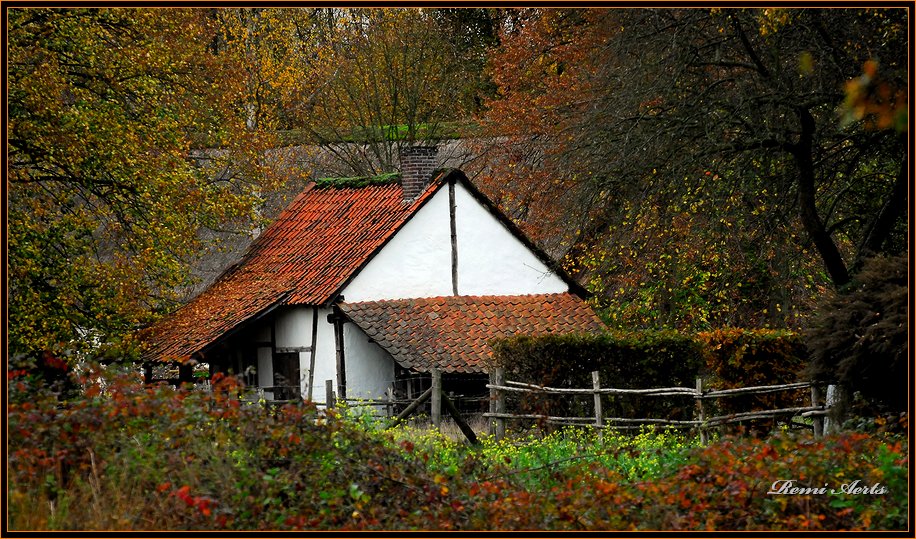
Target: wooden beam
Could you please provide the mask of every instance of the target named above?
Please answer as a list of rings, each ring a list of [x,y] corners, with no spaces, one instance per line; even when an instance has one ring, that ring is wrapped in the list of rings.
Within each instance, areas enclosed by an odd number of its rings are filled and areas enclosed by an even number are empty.
[[[455,421],[461,431],[471,444],[477,445],[479,443],[475,433],[473,431],[460,415],[459,411],[452,401],[446,396],[442,394],[442,403],[444,404],[445,408]]]
[[[396,426],[400,422],[410,415],[429,398],[433,392],[431,387],[430,387],[396,417],[392,423],[392,426]]]
[[[455,189],[455,182],[452,178],[448,183],[449,205],[450,227],[451,255],[451,275],[453,296],[459,296],[458,285],[458,262],[457,239],[456,214]]]
[[[334,408],[336,399],[334,389],[334,380],[326,380],[326,406],[328,410]]]
[[[312,347],[304,346],[296,346],[294,347],[276,347],[275,350],[278,353],[289,353],[310,352]]]
[[[311,402],[313,399],[313,392],[314,374],[316,359],[317,338],[318,320],[318,307],[314,306],[312,314],[312,329],[309,366],[308,377],[307,400]]]

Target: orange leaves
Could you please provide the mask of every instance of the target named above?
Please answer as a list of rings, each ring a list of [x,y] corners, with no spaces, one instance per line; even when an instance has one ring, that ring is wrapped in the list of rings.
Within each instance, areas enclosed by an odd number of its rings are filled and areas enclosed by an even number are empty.
[[[187,507],[197,510],[202,516],[207,517],[211,515],[215,500],[206,496],[194,496],[190,495],[191,486],[185,485],[173,491],[170,495],[175,497],[184,502]],[[168,482],[159,486],[170,485]],[[159,491],[161,493],[164,489]]]
[[[847,81],[844,86],[845,98],[840,110],[843,115],[843,120],[846,124],[864,120],[867,128],[875,130],[893,129],[899,132],[905,132],[908,127],[908,101],[906,88],[897,86],[892,82],[879,77],[879,64],[875,59],[869,59],[864,63],[861,76]]]
[[[305,405],[269,410],[256,406],[241,408],[238,417],[221,419],[210,412],[219,407],[214,394],[184,389],[136,387],[124,379],[107,379],[108,399],[73,398],[63,406],[53,395],[12,393],[8,413],[10,452],[7,469],[11,499],[34,505],[50,493],[73,504],[60,526],[85,529],[101,528],[72,502],[93,503],[93,492],[104,500],[99,518],[109,523],[142,507],[142,519],[130,521],[131,529],[293,529],[532,530],[698,530],[905,529],[907,524],[907,439],[849,433],[814,440],[804,435],[781,435],[766,439],[730,438],[680,455],[650,478],[634,481],[600,465],[563,467],[531,475],[537,470],[496,467],[505,475],[485,481],[495,469],[468,447],[448,457],[429,453],[446,449],[418,444],[410,453],[382,432],[366,432],[365,426],[330,417],[318,424],[319,411]],[[798,487],[837,488],[857,480],[862,487],[880,483],[888,491],[872,495],[821,494],[775,495],[766,493],[778,479],[796,479]],[[457,459],[456,472],[442,472],[440,458]],[[108,410],[127,408],[131,413],[107,419]],[[213,386],[225,383],[225,377],[214,378]],[[10,518],[21,523],[15,510]]]

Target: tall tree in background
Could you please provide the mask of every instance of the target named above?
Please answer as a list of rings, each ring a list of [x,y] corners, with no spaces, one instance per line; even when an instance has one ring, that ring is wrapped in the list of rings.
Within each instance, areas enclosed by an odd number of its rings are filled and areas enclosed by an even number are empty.
[[[341,166],[341,173],[368,175],[391,171],[397,167],[398,148],[403,144],[440,140],[445,134],[443,123],[463,119],[467,100],[468,79],[475,81],[473,63],[464,60],[478,51],[450,39],[439,23],[461,24],[459,19],[436,18],[431,10],[407,9],[353,10],[334,10],[332,24],[322,41],[326,46],[313,74],[315,85],[308,92],[302,92],[294,107],[298,124],[310,134],[307,138],[333,154]]]
[[[314,91],[317,78],[314,72],[327,61],[324,49],[329,45],[323,41],[333,24],[333,14],[317,9],[240,8],[236,9],[213,9],[211,13],[218,26],[218,33],[214,38],[212,49],[217,53],[234,55],[242,69],[243,87],[246,94],[246,120],[249,127],[274,130],[291,128],[289,114],[294,102]]]
[[[690,10],[529,10],[503,34],[502,48],[490,64],[501,95],[490,104],[489,121],[494,133],[514,137],[499,167],[483,183],[517,218],[571,224],[565,236],[553,233],[555,251],[567,251],[572,268],[595,277],[593,287],[621,324],[703,326],[727,323],[749,325],[795,325],[822,286],[843,286],[860,260],[872,253],[900,251],[904,243],[907,173],[905,157],[906,99],[906,10]],[[537,178],[535,184],[524,185],[525,177]]]
[[[212,51],[217,31],[214,19],[203,10],[87,9],[27,9],[8,10],[8,166],[9,344],[11,354],[65,353],[96,350],[99,345],[128,345],[129,335],[174,297],[176,288],[187,276],[187,264],[197,251],[199,229],[248,217],[261,187],[272,180],[261,155],[274,141],[256,128],[246,128],[246,90],[237,56]],[[191,160],[192,145],[203,140],[221,149],[203,163]],[[216,173],[232,168],[231,177]]]

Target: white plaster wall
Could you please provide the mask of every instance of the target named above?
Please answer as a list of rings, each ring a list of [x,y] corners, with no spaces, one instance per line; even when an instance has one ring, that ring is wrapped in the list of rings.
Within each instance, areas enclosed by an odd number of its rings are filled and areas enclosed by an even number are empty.
[[[388,354],[376,344],[370,343],[367,335],[352,323],[346,323],[344,327],[345,360],[347,371],[347,393],[349,398],[383,398],[386,390],[394,378],[394,363]],[[333,324],[326,321],[331,309],[319,309],[314,382],[313,401],[323,405],[326,401],[326,380],[332,380],[336,391],[337,385],[336,350]],[[277,315],[275,328],[276,347],[311,346],[312,307],[296,306],[285,310]],[[270,349],[265,348],[263,360],[259,349],[259,384],[263,386],[272,385],[272,364],[268,357]],[[301,389],[306,396],[310,358],[308,352],[301,352],[300,357]]]
[[[349,302],[389,299],[443,296],[452,294],[451,277],[451,253],[448,190],[444,185],[407,223],[343,290],[344,299]]]
[[[273,385],[272,350],[270,346],[257,348],[257,371],[258,385],[262,387],[274,386]],[[272,392],[265,392],[265,397],[269,399],[274,397]]]
[[[393,385],[395,374],[394,362],[390,355],[376,344],[370,341],[368,336],[358,327],[352,323],[345,323],[344,330],[345,358],[347,378],[347,390],[349,398],[384,399],[389,386]]]
[[[459,183],[455,187],[457,244],[458,248],[458,289],[460,295],[516,295],[567,292],[567,284],[538,259],[531,251],[508,230]]]
[[[275,346],[279,348],[288,347],[307,347],[311,346],[312,316],[313,308],[309,306],[294,306],[283,310],[278,315],[275,322]]]
[[[312,320],[313,308],[309,306],[293,306],[282,311],[277,315],[275,323],[275,344],[276,348],[293,347],[311,347]],[[310,352],[299,352],[300,391],[303,396],[307,395],[308,375],[310,364]]]
[[[312,400],[323,405],[326,401],[325,389],[327,380],[333,380],[335,393],[337,389],[336,358],[335,338],[333,324],[329,323],[327,317],[331,313],[331,309],[319,308],[318,313],[318,330],[316,348],[316,355],[314,379],[314,386]]]

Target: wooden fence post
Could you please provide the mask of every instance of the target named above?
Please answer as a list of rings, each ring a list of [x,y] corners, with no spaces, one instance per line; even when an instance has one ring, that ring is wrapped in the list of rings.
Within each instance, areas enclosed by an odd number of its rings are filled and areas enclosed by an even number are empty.
[[[827,435],[837,430],[835,423],[830,417],[829,413],[837,401],[837,385],[829,384],[826,389],[825,406],[829,414],[824,419],[824,434]]]
[[[432,385],[431,404],[431,419],[434,426],[438,429],[441,425],[441,403],[442,399],[441,384],[441,372],[435,368],[431,370]]]
[[[708,442],[708,437],[706,428],[703,424],[705,417],[703,401],[702,397],[704,393],[703,380],[699,376],[696,380],[697,403],[698,411],[698,419],[701,423],[699,427],[700,439],[702,445],[706,445]]]
[[[392,386],[389,386],[386,390],[386,402],[387,400],[386,408],[386,416],[390,418],[393,414],[394,408],[394,390]]]
[[[336,397],[334,391],[334,380],[326,380],[326,406],[328,410],[335,408]]]
[[[598,371],[591,371],[594,392],[595,425],[598,432],[599,442],[603,442],[603,417],[600,390],[600,376]]]
[[[497,394],[497,390],[491,387],[489,390],[488,413],[491,414],[495,413]],[[491,436],[495,436],[495,418],[490,417],[487,424],[488,432]],[[489,385],[496,385],[496,376],[495,371],[489,372]]]
[[[824,424],[822,416],[812,416],[813,430],[813,434],[816,439],[824,435]],[[820,391],[818,386],[812,384],[810,388],[811,392],[811,406],[815,407],[819,406],[820,396]]]
[[[491,401],[492,413],[501,414],[505,413],[505,396],[504,392],[498,389],[491,389]],[[497,442],[505,437],[506,429],[506,425],[505,418],[498,417],[492,422],[493,433]],[[492,385],[501,386],[505,383],[504,373],[504,369],[500,368],[496,368],[492,376]]]

